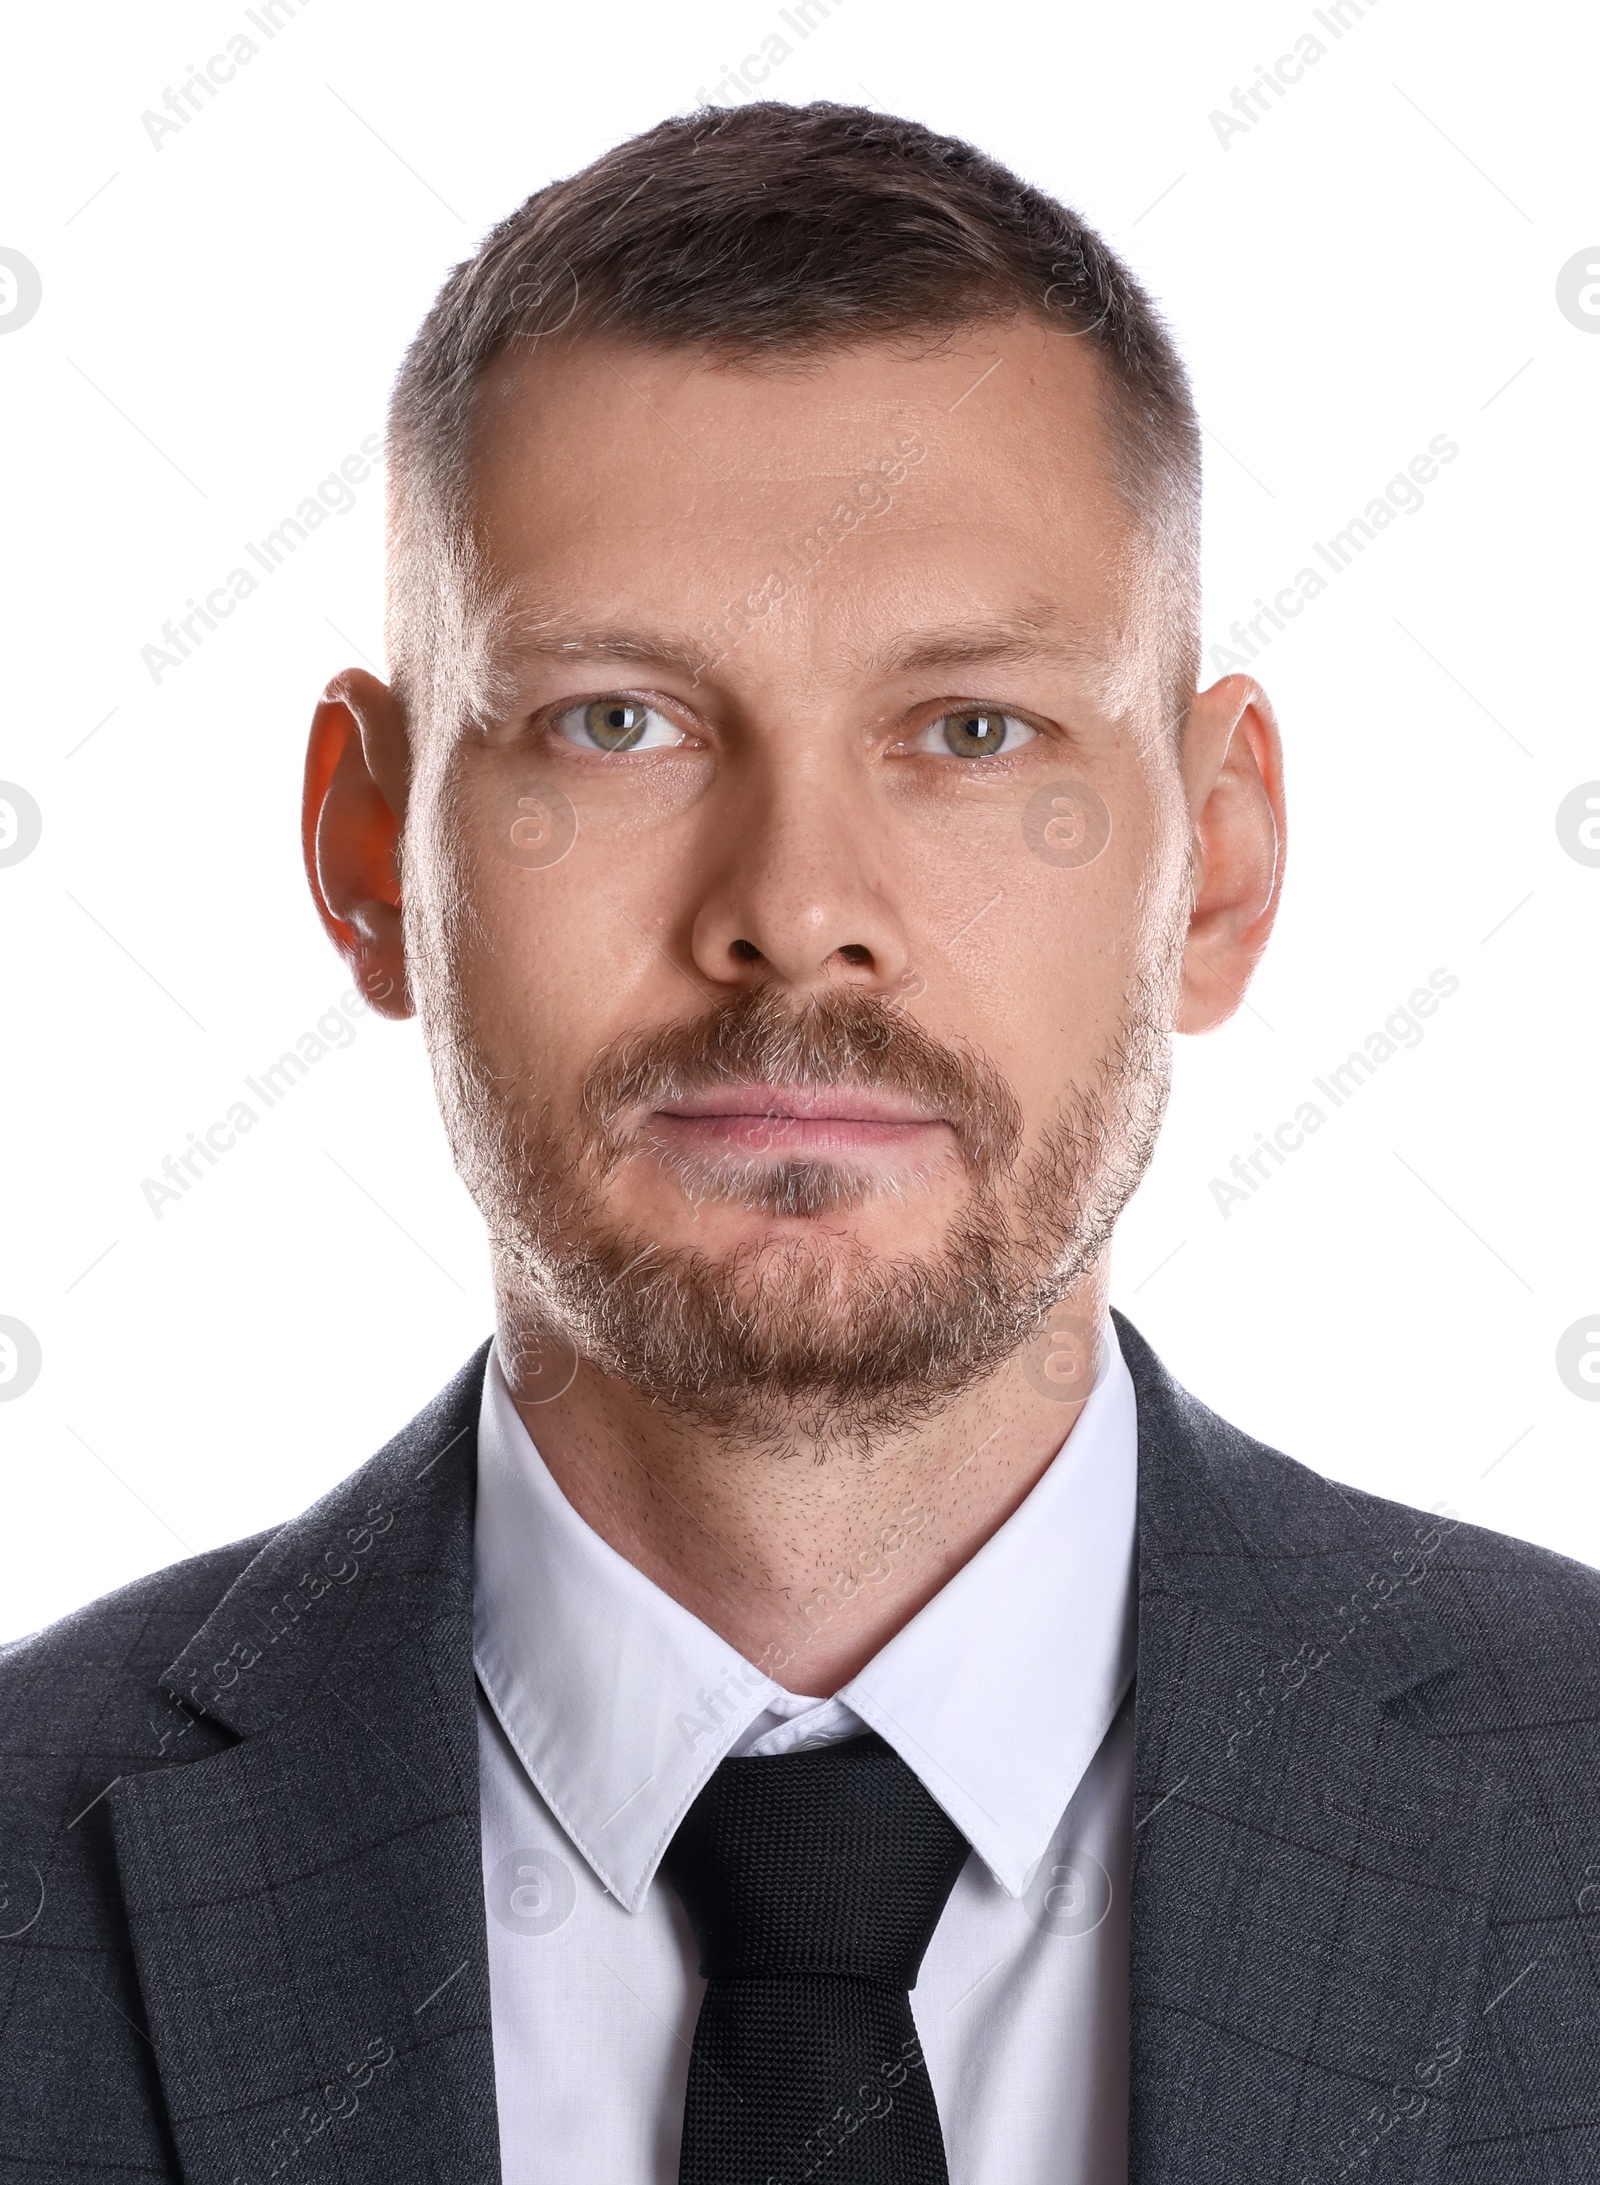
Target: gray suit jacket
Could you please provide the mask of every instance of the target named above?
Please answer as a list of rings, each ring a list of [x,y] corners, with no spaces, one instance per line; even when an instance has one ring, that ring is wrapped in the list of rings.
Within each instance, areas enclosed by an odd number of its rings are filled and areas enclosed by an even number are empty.
[[[1138,1393],[1140,1579],[1132,1945],[1132,2176],[1142,2185],[1365,2185],[1600,2179],[1600,1573],[1531,1547],[1332,1485],[1231,1428],[1175,1386],[1131,1327],[1118,1323]],[[107,2185],[134,2177],[254,2185],[279,2176],[312,2185],[493,2185],[499,2174],[480,1850],[470,1623],[478,1354],[412,1425],[328,1497],[283,1528],[165,1570],[0,1653],[0,2177],[6,2185]]]

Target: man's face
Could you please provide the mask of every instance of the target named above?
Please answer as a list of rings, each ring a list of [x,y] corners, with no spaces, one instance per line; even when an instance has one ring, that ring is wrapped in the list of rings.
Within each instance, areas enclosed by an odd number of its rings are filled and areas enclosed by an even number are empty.
[[[478,519],[489,579],[505,598],[486,720],[420,734],[406,836],[407,942],[458,1160],[489,1221],[503,1290],[601,1364],[716,1420],[841,1404],[859,1422],[907,1416],[997,1364],[1094,1260],[1144,1164],[1165,1092],[1166,1037],[1187,912],[1189,826],[1155,654],[1150,564],[1111,486],[1093,362],[1080,343],[1025,325],[970,334],[931,355],[878,346],[772,372],[598,341],[497,361],[482,387],[476,457]]]

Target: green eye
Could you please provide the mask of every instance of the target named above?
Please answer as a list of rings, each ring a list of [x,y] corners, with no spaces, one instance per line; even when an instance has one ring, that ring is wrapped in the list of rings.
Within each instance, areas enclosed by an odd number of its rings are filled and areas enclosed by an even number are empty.
[[[1030,739],[1031,733],[1021,721],[1000,712],[979,708],[948,714],[933,724],[934,734],[953,755],[966,758],[991,756]]]
[[[623,699],[606,699],[589,704],[582,711],[582,724],[585,735],[598,747],[607,751],[629,750],[640,741],[651,719],[650,709],[635,702]]]
[[[972,755],[987,756],[1000,749],[1005,739],[1006,723],[1004,716],[981,712],[948,715],[943,722],[945,741],[952,752],[962,756]]]
[[[665,751],[685,744],[684,732],[664,712],[642,699],[623,694],[613,694],[573,706],[555,717],[552,726],[558,737],[590,753],[618,754]]]

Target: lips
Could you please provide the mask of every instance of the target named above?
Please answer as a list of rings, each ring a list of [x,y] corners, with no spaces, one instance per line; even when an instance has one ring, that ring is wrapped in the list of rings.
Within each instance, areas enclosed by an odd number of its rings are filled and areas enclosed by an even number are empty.
[[[710,1194],[723,1170],[801,1169],[810,1155],[818,1168],[852,1169],[869,1190],[876,1170],[897,1181],[942,1171],[953,1159],[973,1182],[987,1182],[1011,1168],[1021,1144],[1024,1123],[1014,1090],[995,1064],[968,1042],[937,1039],[906,1011],[856,989],[830,987],[800,1003],[774,983],[745,989],[706,1013],[620,1035],[597,1053],[584,1077],[580,1106],[595,1155],[608,1169],[648,1149]]]
[[[713,1086],[661,1105],[655,1112],[660,1116],[686,1120],[756,1117],[767,1120],[863,1122],[924,1126],[942,1121],[908,1096],[882,1088],[857,1084],[813,1085],[738,1084]]]
[[[936,1135],[948,1135],[952,1126],[910,1097],[887,1089],[860,1085],[780,1085],[770,1084],[715,1085],[653,1108],[649,1122],[671,1141],[730,1150],[802,1153],[895,1151],[920,1148]]]

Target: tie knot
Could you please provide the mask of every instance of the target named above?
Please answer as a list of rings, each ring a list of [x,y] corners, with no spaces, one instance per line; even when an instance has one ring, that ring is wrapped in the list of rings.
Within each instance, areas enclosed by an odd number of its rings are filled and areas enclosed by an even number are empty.
[[[906,1991],[914,1986],[923,1955],[968,1852],[967,1841],[891,1747],[874,1734],[780,1757],[724,1760],[688,1812],[663,1860],[663,1869],[686,1907],[708,1980],[810,1973],[831,1974]]]

